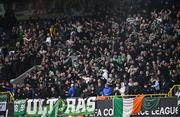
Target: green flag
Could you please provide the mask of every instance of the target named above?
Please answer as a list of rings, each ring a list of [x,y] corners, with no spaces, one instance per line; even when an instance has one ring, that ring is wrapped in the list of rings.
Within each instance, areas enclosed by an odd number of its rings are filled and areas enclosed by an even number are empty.
[[[160,101],[160,97],[145,97],[142,104],[142,110],[145,110],[143,111],[148,110],[156,109],[159,105]]]

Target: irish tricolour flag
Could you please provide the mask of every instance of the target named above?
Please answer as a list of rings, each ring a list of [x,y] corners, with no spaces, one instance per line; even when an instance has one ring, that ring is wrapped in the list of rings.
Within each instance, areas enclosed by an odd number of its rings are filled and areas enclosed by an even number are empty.
[[[114,117],[131,117],[129,116],[139,113],[141,111],[142,103],[144,98],[143,94],[142,96],[140,96],[133,98],[115,98],[113,99],[114,111]]]

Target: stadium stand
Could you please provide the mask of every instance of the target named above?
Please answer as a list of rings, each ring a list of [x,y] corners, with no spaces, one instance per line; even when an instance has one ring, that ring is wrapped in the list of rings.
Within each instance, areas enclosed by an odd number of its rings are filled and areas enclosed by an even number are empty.
[[[9,30],[0,30],[1,45],[0,52],[1,57],[0,58],[1,70],[0,74],[1,84],[1,91],[11,91],[16,99],[55,98],[102,96],[106,96],[119,95],[123,96],[127,95],[168,93],[168,92],[173,85],[180,84],[180,15],[179,2],[169,2],[169,0],[164,0],[167,2],[160,2],[155,4],[149,0],[148,6],[140,6],[137,13],[130,13],[125,17],[121,18],[120,16],[112,14],[99,14],[88,16],[77,16],[42,19],[37,17],[32,19],[19,21]],[[10,83],[9,81],[15,78],[36,65],[41,65],[29,72],[21,83]]]

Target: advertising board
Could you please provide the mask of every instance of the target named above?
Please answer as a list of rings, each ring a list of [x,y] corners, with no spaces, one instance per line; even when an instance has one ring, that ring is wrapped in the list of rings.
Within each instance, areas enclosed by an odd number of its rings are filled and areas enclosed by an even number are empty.
[[[167,98],[160,98],[160,101],[158,107],[156,108],[155,109],[142,111],[137,115],[131,116],[134,117],[173,117],[177,116],[175,117],[180,117],[180,115],[178,115],[177,98],[175,97],[171,97]],[[97,101],[96,106],[95,112],[93,115],[89,115],[85,117],[113,117],[113,104],[112,100],[105,100],[103,101]]]

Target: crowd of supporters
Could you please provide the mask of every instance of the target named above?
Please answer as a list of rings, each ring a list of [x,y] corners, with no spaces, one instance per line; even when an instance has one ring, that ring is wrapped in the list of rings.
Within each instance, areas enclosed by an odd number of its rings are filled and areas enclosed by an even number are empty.
[[[3,89],[12,88],[15,98],[19,99],[26,98],[43,98],[62,97],[60,98],[73,97],[104,96],[135,94],[158,93],[167,93],[172,85],[180,83],[180,10],[174,6],[171,6],[171,8],[146,11],[132,14],[123,19],[118,16],[114,15],[75,17],[44,19],[32,19],[24,21],[20,21],[17,25],[13,26],[10,35],[3,32],[1,34],[1,44],[2,46],[0,50],[1,58],[1,70],[0,77],[3,79],[11,79],[19,75],[33,66],[40,65],[38,68],[31,71],[21,84],[11,84],[8,82],[1,82],[1,88]],[[10,43],[15,44],[15,49],[9,52],[9,48],[6,43]]]

